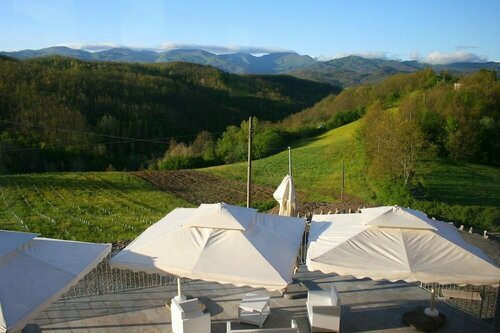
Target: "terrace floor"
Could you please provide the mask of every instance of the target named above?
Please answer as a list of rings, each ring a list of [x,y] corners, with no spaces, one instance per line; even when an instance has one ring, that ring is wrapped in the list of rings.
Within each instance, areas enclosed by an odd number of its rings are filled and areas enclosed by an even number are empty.
[[[32,322],[40,326],[43,332],[73,332],[77,333],[90,332],[171,332],[170,313],[164,303],[176,294],[176,286],[145,289],[109,295],[102,295],[84,298],[59,301],[43,312]],[[416,285],[405,283],[376,282],[368,279],[360,280],[348,277],[307,272],[298,272],[295,279],[308,282],[308,286],[315,285],[325,289],[334,281],[340,294],[342,305],[341,332],[416,332],[413,328],[405,326],[401,321],[402,314],[420,305],[427,306],[431,295]],[[226,332],[226,321],[237,321],[237,307],[244,294],[252,289],[202,282],[192,282],[183,286],[183,293],[198,298],[205,303],[212,317],[212,333]],[[301,333],[309,332],[305,306],[305,298],[293,299],[284,298],[280,293],[275,292],[271,294],[271,313],[263,327],[289,327],[292,318],[296,319]],[[494,332],[491,324],[437,301],[437,308],[447,316],[447,324],[438,332]]]

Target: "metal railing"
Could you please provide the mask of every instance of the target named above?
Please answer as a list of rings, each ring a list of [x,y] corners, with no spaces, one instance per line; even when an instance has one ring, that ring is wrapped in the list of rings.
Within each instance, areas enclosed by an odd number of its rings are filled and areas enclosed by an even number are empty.
[[[176,285],[176,277],[169,275],[149,274],[142,272],[135,272],[128,270],[110,268],[109,261],[115,253],[109,255],[65,294],[62,297],[62,299],[67,299],[87,297],[98,295],[115,293],[140,289],[163,286]],[[184,283],[189,283],[190,280],[182,279]]]
[[[162,286],[172,286],[177,284],[176,277],[170,275],[148,274],[144,272],[134,272],[130,270],[116,269],[109,266],[109,259],[119,251],[115,251],[109,255],[92,270],[66,293],[62,297],[62,299],[67,299],[88,297],[97,295],[110,294],[141,289]],[[308,224],[302,238],[302,242],[299,251],[297,261],[300,266],[306,263],[307,246],[309,231],[309,224]],[[194,280],[182,279],[182,283],[188,283]]]
[[[299,250],[297,261],[299,265],[303,265],[306,264],[306,260],[308,243],[309,232],[310,226],[310,222],[307,222],[306,225],[304,232],[302,236],[302,241]]]
[[[422,288],[430,292],[434,288],[434,294],[448,304],[472,315],[482,319],[493,319],[496,314],[497,297],[499,297],[499,288],[491,286],[473,286],[471,285],[461,286],[450,284],[446,285],[430,284],[421,284]]]
[[[67,292],[62,297],[62,299],[67,299],[88,297],[97,295],[110,294],[141,289],[162,286],[172,286],[177,284],[176,277],[170,275],[148,274],[144,272],[134,272],[130,270],[111,268],[108,261],[119,251],[115,251],[109,255]],[[302,238],[297,259],[299,265],[306,264],[306,258],[309,229],[309,224],[308,224]],[[186,279],[181,279],[183,284],[188,283],[194,280]]]

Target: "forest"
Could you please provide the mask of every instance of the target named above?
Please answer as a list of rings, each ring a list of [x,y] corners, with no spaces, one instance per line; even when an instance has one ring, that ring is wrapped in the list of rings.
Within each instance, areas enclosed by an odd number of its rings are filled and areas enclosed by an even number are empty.
[[[173,139],[185,142],[193,141],[199,132],[206,130],[218,136],[229,125],[235,125],[252,115],[267,121],[276,121],[310,106],[331,93],[338,93],[340,89],[329,85],[281,75],[277,76],[240,75],[226,73],[212,67],[178,62],[163,64],[129,64],[98,62],[88,62],[74,59],[54,56],[21,61],[0,57],[0,171],[6,173],[57,171],[114,170],[133,170],[146,168],[164,154]]]
[[[347,88],[341,91],[336,87],[286,76],[264,76],[228,74],[212,67],[186,63],[150,64],[126,64],[82,61],[58,56],[21,61],[4,58],[0,59],[0,168],[4,172],[164,169],[179,169],[238,162],[246,159],[248,116],[254,116],[254,158],[262,158],[284,149],[294,140],[313,136],[362,118],[364,125],[359,135],[367,156],[368,170],[375,178],[389,179],[407,186],[411,183],[417,159],[426,158],[446,158],[496,166],[500,165],[500,85],[495,72],[485,70],[459,77],[427,69],[412,73],[394,75],[379,83]]]
[[[284,149],[287,144],[294,140],[315,135],[351,122],[364,116],[364,127],[359,135],[367,154],[371,174],[377,177],[388,178],[406,186],[410,184],[414,171],[415,162],[420,158],[428,157],[432,158],[439,157],[496,166],[500,164],[500,85],[495,72],[482,71],[459,78],[427,69],[416,73],[395,75],[378,84],[348,88],[336,95],[330,95],[309,109],[293,114],[278,122],[255,122],[255,143],[254,158],[260,158]],[[248,124],[244,120],[239,127],[233,125],[228,127],[218,140],[205,131],[190,145],[173,141],[160,164],[160,168],[186,168],[192,164],[197,167],[216,159],[213,163],[231,163],[244,160],[246,155]]]

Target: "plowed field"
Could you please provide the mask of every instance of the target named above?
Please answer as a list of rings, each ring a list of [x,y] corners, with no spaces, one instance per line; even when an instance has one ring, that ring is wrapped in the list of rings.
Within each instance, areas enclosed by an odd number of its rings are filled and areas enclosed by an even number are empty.
[[[231,204],[241,204],[246,202],[246,183],[240,181],[228,179],[208,173],[191,170],[170,170],[166,171],[145,171],[133,172],[132,174],[146,180],[158,188],[173,194],[178,197],[195,204],[223,202]],[[252,202],[267,202],[272,204],[274,189],[259,185],[252,185]]]

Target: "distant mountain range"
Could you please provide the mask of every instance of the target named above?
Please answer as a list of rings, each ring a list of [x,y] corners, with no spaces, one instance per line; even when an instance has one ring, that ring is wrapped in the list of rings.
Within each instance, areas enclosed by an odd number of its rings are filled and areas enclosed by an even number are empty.
[[[500,74],[500,62],[472,63],[457,63],[445,65],[432,65],[420,63],[416,61],[403,61],[379,59],[368,59],[353,55],[327,61],[320,61],[307,55],[302,55],[292,52],[284,52],[272,53],[261,56],[256,56],[246,53],[222,54],[214,54],[203,50],[187,49],[176,49],[164,52],[160,52],[122,48],[115,48],[97,52],[93,52],[65,47],[51,47],[37,50],[26,50],[11,52],[0,52],[1,55],[19,59],[25,59],[55,55],[71,57],[89,61],[157,63],[178,61],[195,63],[205,65],[210,65],[228,72],[240,74],[287,74],[301,78],[343,86],[349,86],[377,82],[391,75],[416,71],[424,68],[431,67],[437,71],[448,71],[452,73],[465,73],[484,69],[493,70]]]

